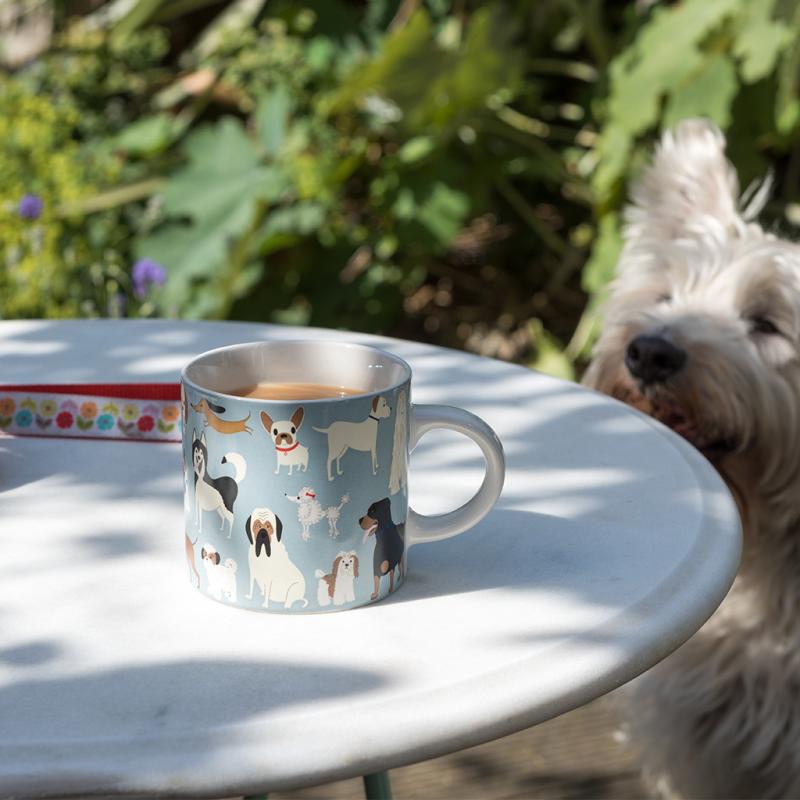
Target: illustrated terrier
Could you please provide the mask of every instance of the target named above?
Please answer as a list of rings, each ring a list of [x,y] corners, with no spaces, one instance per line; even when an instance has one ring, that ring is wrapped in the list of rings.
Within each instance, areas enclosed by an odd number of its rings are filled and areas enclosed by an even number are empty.
[[[764,183],[744,210],[739,208],[737,175],[726,159],[724,135],[709,122],[690,119],[664,135],[653,162],[632,188],[632,203],[626,211],[625,244],[605,314],[605,325],[584,382],[653,416],[691,442],[714,465],[735,496],[743,521],[745,537],[743,560],[731,592],[714,615],[691,640],[630,686],[627,709],[631,741],[642,748],[646,777],[660,793],[695,798],[800,798],[800,446],[800,247],[766,232],[752,220],[764,204],[767,187]]]
[[[340,551],[334,560],[330,574],[320,569],[315,570],[315,576],[318,580],[318,604],[323,607],[330,605],[339,606],[355,601],[355,580],[359,575],[359,560],[355,551]]]

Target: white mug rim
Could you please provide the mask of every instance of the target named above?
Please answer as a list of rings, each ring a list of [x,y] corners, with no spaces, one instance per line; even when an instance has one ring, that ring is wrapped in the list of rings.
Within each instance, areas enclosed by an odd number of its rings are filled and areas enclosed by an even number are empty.
[[[377,397],[387,393],[391,393],[409,384],[412,377],[412,369],[405,360],[393,353],[373,346],[353,342],[324,339],[282,339],[280,340],[259,340],[226,345],[206,351],[193,357],[181,370],[181,384],[203,394],[221,398],[239,403],[261,405],[265,404],[294,406],[298,404],[307,405],[332,404]],[[243,396],[211,389],[202,386],[187,376],[188,371],[202,359],[220,353],[259,347],[283,346],[284,345],[317,346],[321,345],[337,347],[346,350],[357,350],[370,352],[397,364],[403,371],[402,377],[379,389],[341,396],[300,400],[296,399],[268,399]]]

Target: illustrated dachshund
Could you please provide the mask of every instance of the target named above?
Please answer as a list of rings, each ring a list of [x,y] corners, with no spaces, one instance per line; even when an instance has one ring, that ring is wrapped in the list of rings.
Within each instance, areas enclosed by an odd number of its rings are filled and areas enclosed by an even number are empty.
[[[224,407],[210,403],[206,398],[202,398],[195,404],[191,404],[192,409],[200,415],[205,416],[205,425],[222,434],[234,434],[240,432],[252,433],[252,429],[247,424],[250,414],[246,418],[238,420],[223,420],[217,414],[225,413],[226,409]]]
[[[402,580],[404,573],[403,557],[404,553],[404,523],[394,524],[391,515],[391,507],[389,498],[384,498],[371,504],[367,510],[366,514],[359,519],[359,525],[365,533],[363,537],[364,543],[371,536],[375,536],[375,548],[373,558],[374,590],[371,596],[371,600],[377,599],[380,588],[380,578],[389,573],[390,580],[389,593],[394,590],[394,571],[398,568],[399,575],[398,580]]]

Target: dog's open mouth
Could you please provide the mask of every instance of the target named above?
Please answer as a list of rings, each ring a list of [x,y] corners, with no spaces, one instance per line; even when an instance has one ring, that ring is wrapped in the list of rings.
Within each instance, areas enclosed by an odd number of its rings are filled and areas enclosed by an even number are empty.
[[[697,449],[710,461],[714,461],[730,453],[736,449],[737,443],[734,437],[711,431],[705,430],[703,425],[691,417],[682,409],[673,403],[669,403],[663,406],[655,405],[652,415],[668,427],[685,439]]]
[[[709,429],[693,416],[675,399],[662,396],[651,397],[641,392],[628,390],[620,399],[661,422],[690,443],[710,461],[717,461],[737,449],[738,443],[735,437]]]

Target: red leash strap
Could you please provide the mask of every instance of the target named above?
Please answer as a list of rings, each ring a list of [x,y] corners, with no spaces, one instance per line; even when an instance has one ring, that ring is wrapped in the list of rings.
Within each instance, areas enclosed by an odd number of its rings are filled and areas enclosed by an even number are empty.
[[[181,405],[181,388],[179,383],[157,383],[125,384],[100,383],[92,384],[0,384],[0,432],[13,435],[150,441],[180,441],[182,420]]]

